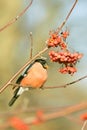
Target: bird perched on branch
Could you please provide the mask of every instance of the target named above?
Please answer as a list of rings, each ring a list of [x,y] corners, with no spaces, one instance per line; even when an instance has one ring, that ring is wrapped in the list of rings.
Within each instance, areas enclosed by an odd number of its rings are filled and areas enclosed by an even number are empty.
[[[35,88],[39,88],[43,87],[43,86],[47,79],[47,70],[48,66],[46,60],[42,59],[36,59],[33,63],[32,62],[26,70],[25,70],[24,74],[19,77],[16,82],[16,84],[19,84],[19,86],[14,92],[14,94],[12,98],[9,103],[9,106],[12,106],[18,97],[25,91],[29,90],[29,87]]]

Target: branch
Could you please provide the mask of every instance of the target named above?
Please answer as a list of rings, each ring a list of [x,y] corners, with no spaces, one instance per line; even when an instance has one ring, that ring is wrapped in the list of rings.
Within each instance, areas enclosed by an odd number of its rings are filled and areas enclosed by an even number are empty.
[[[32,32],[30,32],[30,37],[31,41],[30,44],[31,42],[30,47],[30,59],[32,59],[33,53],[33,41]]]
[[[62,23],[58,28],[57,32],[59,33],[63,27],[66,23],[70,16],[73,10],[76,5],[76,4],[78,1],[79,0],[75,0],[75,1],[68,14],[65,19]]]
[[[20,13],[18,14],[20,15],[18,15],[7,23],[7,24],[0,28],[0,33],[2,31],[14,23],[27,11],[31,5],[33,1],[34,0],[31,0],[31,1],[27,7]]]
[[[44,112],[44,109],[42,109],[36,110],[36,114],[37,115],[33,116],[26,117],[22,119],[20,120],[24,120],[22,121],[29,125],[34,125],[39,124],[45,122],[49,120],[52,120],[57,118],[64,117],[68,115],[82,110],[87,108],[87,102],[83,102],[75,105],[60,109],[61,110],[56,109],[56,111],[50,112]],[[0,127],[2,127],[2,129],[5,125],[5,128],[9,126],[10,126],[9,119],[10,118],[14,117],[14,116],[19,118],[18,115],[23,114],[25,113],[23,112],[28,112],[26,113],[31,112],[29,113],[33,112],[28,110],[30,109],[20,110],[19,112],[19,110],[11,112],[11,115],[9,116],[10,113],[7,112],[7,115],[5,111],[5,114],[3,114],[1,113],[0,115],[3,119],[3,117],[8,119],[6,120],[8,121],[4,122],[3,123]]]
[[[77,104],[63,109],[57,112],[51,113],[52,114],[47,114],[44,116],[45,120],[47,120],[55,118],[62,117],[75,112],[78,111],[82,110],[86,108],[87,108],[87,103],[86,102],[82,102],[84,103]]]
[[[78,82],[86,78],[87,78],[87,75],[84,76],[76,80],[66,84],[59,86],[48,87],[44,87],[44,89],[48,89],[61,88],[66,88],[68,86]]]
[[[87,119],[83,124],[82,128],[80,129],[83,130],[84,130],[87,124]]]

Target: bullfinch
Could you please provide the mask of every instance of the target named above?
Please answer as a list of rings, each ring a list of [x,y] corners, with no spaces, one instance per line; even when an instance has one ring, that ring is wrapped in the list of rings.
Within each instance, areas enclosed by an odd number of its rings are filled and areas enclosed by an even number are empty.
[[[12,98],[9,103],[9,106],[12,106],[18,97],[25,91],[29,90],[29,87],[34,88],[39,88],[43,87],[43,86],[47,79],[47,70],[48,66],[46,60],[42,59],[36,59],[35,61],[30,64],[22,75],[19,75],[21,76],[17,79],[16,84],[19,84],[19,86],[14,92],[14,94]]]

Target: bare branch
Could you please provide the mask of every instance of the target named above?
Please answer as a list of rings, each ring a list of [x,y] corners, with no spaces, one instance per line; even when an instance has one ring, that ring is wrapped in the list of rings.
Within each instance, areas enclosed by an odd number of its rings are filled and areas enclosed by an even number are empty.
[[[87,75],[84,76],[76,80],[66,84],[59,86],[46,87],[44,87],[44,89],[48,89],[61,88],[65,88],[69,86],[82,80],[86,78],[87,78]]]
[[[0,28],[0,33],[2,31],[14,23],[27,11],[31,5],[33,1],[34,0],[31,0],[31,1],[27,7],[20,13],[18,14],[20,15],[18,15],[7,23],[7,24]]]
[[[30,50],[30,59],[32,59],[33,51],[33,41],[32,32],[30,32],[31,43]]]
[[[85,130],[85,128],[87,124],[87,119],[83,124],[83,125],[81,129],[81,130]]]
[[[71,9],[65,19],[62,23],[58,28],[57,32],[59,33],[66,23],[70,16],[78,0],[75,0],[75,1]]]
[[[38,123],[43,123],[43,121],[46,121],[58,118],[67,116],[68,115],[82,110],[87,108],[87,102],[84,102],[70,106],[60,109],[56,109],[56,111],[50,112],[44,112],[44,111],[43,107],[42,109],[38,109],[42,111],[42,115],[40,116],[36,114],[36,115],[34,116],[29,117],[25,118],[24,119],[23,121],[30,125],[35,125],[34,122],[35,121],[40,122]],[[13,111],[10,113],[6,112],[8,113],[4,112],[6,113],[1,113],[0,116],[3,117],[5,116],[5,118],[9,119],[8,116],[9,118],[9,113],[11,118],[11,115],[13,118],[14,115],[18,117],[18,113],[19,114],[26,112],[33,112],[31,111],[33,110],[29,111],[29,108],[27,109],[18,110],[18,107],[17,110],[18,111]],[[8,119],[6,123],[5,121],[0,127],[3,128],[4,126],[7,127],[11,125],[9,124],[8,123]],[[36,110],[36,112],[37,114],[38,110]],[[5,122],[5,126],[4,124]],[[7,122],[7,126],[6,124]],[[82,128],[81,130],[83,130]]]

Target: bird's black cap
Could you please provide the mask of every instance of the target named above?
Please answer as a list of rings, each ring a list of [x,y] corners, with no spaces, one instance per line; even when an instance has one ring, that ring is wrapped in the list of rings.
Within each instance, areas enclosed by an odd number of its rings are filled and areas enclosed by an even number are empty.
[[[36,59],[35,62],[39,62],[43,65],[47,63],[46,60],[42,59]]]

